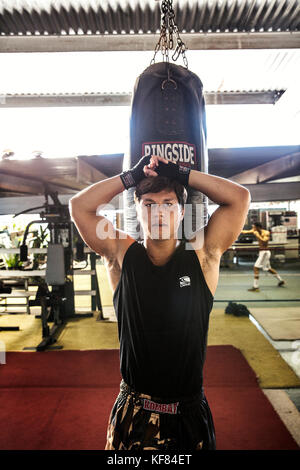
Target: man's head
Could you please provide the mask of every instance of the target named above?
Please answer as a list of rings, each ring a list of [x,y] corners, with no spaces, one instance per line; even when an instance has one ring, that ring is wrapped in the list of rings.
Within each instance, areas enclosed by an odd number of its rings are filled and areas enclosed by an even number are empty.
[[[143,179],[136,187],[134,197],[136,205],[138,218],[142,226],[145,237],[149,237],[155,239],[163,239],[176,238],[179,226],[184,214],[184,205],[187,199],[187,192],[183,185],[174,180],[160,176],[154,176]]]
[[[254,230],[255,229],[260,231],[261,229],[262,231],[262,224],[260,222],[257,222],[253,223]]]
[[[177,200],[183,209],[187,199],[187,192],[184,186],[175,180],[170,180],[169,178],[161,176],[156,176],[152,177],[144,178],[136,187],[134,197],[136,203],[140,201],[143,195],[150,193],[157,193],[163,191],[175,192]]]

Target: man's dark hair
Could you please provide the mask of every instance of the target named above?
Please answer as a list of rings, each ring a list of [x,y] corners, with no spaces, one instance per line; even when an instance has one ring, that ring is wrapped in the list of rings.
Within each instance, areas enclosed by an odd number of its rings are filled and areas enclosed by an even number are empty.
[[[262,229],[262,224],[259,222],[254,222],[254,224],[253,225],[257,227]]]
[[[164,190],[170,191],[174,191],[177,197],[179,204],[183,207],[186,202],[187,198],[187,192],[184,186],[177,181],[168,178],[163,176],[152,176],[143,179],[136,187],[134,197],[136,201],[140,201],[142,195],[152,192],[153,193],[157,193]]]

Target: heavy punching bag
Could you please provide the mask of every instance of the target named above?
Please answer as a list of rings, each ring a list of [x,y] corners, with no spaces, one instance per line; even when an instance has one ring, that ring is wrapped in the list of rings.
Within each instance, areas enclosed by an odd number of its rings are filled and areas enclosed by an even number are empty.
[[[185,56],[185,43],[181,40],[175,20],[175,15],[171,0],[161,0],[161,31],[159,40],[155,48],[155,53],[151,65],[137,78],[132,98],[130,124],[130,142],[128,154],[124,156],[123,171],[129,170],[145,155],[157,155],[162,156],[171,161],[204,172],[208,172],[208,159],[205,103],[203,95],[203,86],[199,76],[187,69],[187,60]],[[182,236],[186,239],[193,239],[193,234],[207,224],[207,197],[198,191],[188,188],[188,197],[185,213]],[[137,219],[134,201],[134,187],[124,192],[124,230],[136,239],[143,238]],[[172,58],[175,62],[181,54],[185,67],[169,62],[169,52],[174,49]],[[156,55],[160,49],[163,56],[163,62],[153,63]]]
[[[150,66],[136,79],[131,105],[129,153],[124,157],[123,171],[133,167],[143,155],[159,155],[173,162],[204,172],[208,172],[208,159],[205,105],[202,82],[198,76],[186,68],[169,62],[160,62]],[[198,191],[188,188],[188,196],[183,234],[186,239],[192,238],[194,233],[207,223],[207,197]],[[142,238],[136,215],[134,200],[134,188],[130,188],[124,195],[124,230],[136,239]]]

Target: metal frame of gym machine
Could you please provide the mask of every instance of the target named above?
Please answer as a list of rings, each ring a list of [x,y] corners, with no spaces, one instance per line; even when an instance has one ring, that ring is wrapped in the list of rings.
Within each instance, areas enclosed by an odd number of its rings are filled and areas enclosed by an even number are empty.
[[[44,206],[27,210],[19,214],[42,208],[46,209],[40,213],[41,219],[31,221],[26,227],[20,249],[20,261],[27,261],[28,249],[26,242],[30,226],[35,223],[47,224],[50,232],[50,240],[47,251],[52,248],[53,259],[47,257],[46,278],[40,280],[35,299],[28,302],[30,306],[41,306],[42,334],[42,341],[35,347],[27,347],[23,350],[45,351],[47,349],[60,349],[64,346],[53,346],[66,323],[70,319],[92,317],[94,313],[75,313],[75,297],[73,276],[74,272],[73,262],[74,258],[74,235],[75,227],[71,219],[68,206],[62,204],[58,198],[57,192],[49,191],[46,185],[45,194],[46,201]],[[96,299],[92,298],[92,310],[98,308],[99,312],[97,321],[106,320],[103,316],[101,300],[97,279],[92,277],[92,286],[95,290]],[[82,262],[87,256],[84,252],[84,242],[80,239],[76,246],[77,260]],[[91,268],[96,273],[96,253],[90,252]],[[52,199],[54,204],[49,204],[49,195]],[[56,269],[59,279],[55,280]],[[48,322],[54,322],[50,329]]]

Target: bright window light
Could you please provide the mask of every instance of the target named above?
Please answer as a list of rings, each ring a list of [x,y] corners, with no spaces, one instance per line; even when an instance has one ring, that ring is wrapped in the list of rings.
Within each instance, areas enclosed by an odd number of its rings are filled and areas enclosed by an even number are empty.
[[[21,158],[27,158],[35,151],[40,151],[50,157],[66,157],[80,155],[126,153],[129,146],[129,127],[130,107],[117,106],[113,107],[0,108],[0,154],[5,150],[11,150]],[[153,56],[152,51],[115,52],[0,54],[1,79],[0,86],[0,104],[7,94],[30,93],[72,93],[111,92],[128,93],[133,91],[136,79],[143,70],[148,67]],[[206,105],[209,148],[299,145],[300,112],[297,107],[293,108],[279,106],[282,97],[276,105]],[[262,50],[257,52],[258,56],[252,51],[189,51],[189,68],[200,76],[206,90],[232,90],[231,84],[243,83],[246,75],[247,83],[252,83],[249,73],[253,73],[253,80],[257,85],[259,77],[252,66],[255,58],[259,57],[261,68],[265,61]],[[262,81],[265,85],[270,78],[264,76]],[[242,74],[237,81],[236,73]],[[233,68],[227,63],[230,58]],[[240,61],[243,57],[242,67]]]

